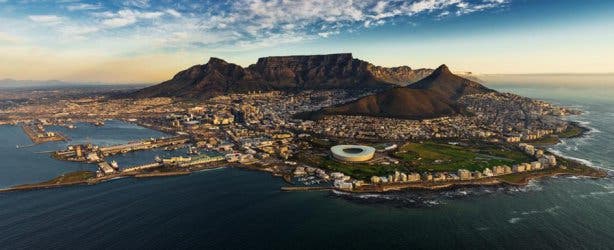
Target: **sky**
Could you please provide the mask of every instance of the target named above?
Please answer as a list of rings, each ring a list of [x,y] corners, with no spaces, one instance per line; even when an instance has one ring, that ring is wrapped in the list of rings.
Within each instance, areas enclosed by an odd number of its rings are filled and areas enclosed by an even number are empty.
[[[326,0],[182,0],[178,1],[158,0],[93,1],[79,0],[0,0],[0,78],[31,80],[59,80],[76,82],[155,83],[171,78],[175,73],[192,65],[206,63],[209,57],[217,57],[245,66],[256,62],[262,56],[352,52],[355,57],[382,66],[406,65],[415,68],[433,68],[445,63],[454,71],[468,71],[480,74],[527,74],[614,73],[614,1],[576,0]]]

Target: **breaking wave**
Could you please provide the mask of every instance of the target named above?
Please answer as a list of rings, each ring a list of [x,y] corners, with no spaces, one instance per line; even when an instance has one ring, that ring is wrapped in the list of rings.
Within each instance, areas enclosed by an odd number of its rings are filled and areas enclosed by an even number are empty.
[[[446,205],[448,201],[459,199],[470,199],[474,197],[501,194],[505,194],[512,195],[516,193],[521,193],[541,191],[542,187],[538,181],[532,180],[525,186],[486,186],[468,187],[449,190],[434,191],[412,190],[399,191],[387,193],[354,193],[335,190],[331,191],[331,196],[354,202],[365,204],[388,204],[393,206],[406,207],[434,207]]]
[[[518,223],[522,218],[518,217],[512,217],[514,218],[510,218],[508,221],[509,223],[514,224]]]
[[[558,156],[577,161],[588,166],[598,168],[602,168],[598,166],[597,166],[588,160],[571,156],[567,155],[560,151],[561,150],[550,148],[552,149],[548,149],[548,151]]]

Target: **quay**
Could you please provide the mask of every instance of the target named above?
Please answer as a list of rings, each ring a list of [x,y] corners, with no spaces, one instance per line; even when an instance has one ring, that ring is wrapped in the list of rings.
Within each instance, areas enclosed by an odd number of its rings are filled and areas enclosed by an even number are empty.
[[[182,136],[176,136],[176,137],[156,139],[152,140],[148,140],[133,142],[125,144],[109,146],[101,147],[99,149],[100,153],[106,156],[115,154],[141,150],[145,150],[160,147],[174,146],[186,144],[190,139],[186,137]]]
[[[161,177],[166,177],[175,176],[188,175],[192,173],[188,171],[174,171],[172,172],[163,172],[147,173],[134,175],[135,178],[142,178]]]
[[[131,142],[124,144],[100,147],[92,144],[82,145],[70,145],[64,150],[54,151],[53,156],[58,159],[70,161],[94,163],[102,162],[106,156],[135,151],[144,150],[161,147],[162,147],[183,145],[191,140],[187,137],[183,136],[177,136],[175,137],[146,140]]]
[[[65,141],[69,140],[62,134],[58,132],[47,132],[42,125],[21,125],[22,129],[24,132],[34,144],[39,144],[47,142],[58,141]]]
[[[115,170],[109,163],[105,162],[102,162],[98,164],[99,168],[100,169],[102,173],[107,174],[111,174],[115,172]]]
[[[155,162],[157,163],[152,163],[140,165],[135,166],[123,169],[121,172],[124,173],[128,173],[140,171],[155,168],[163,166],[161,165],[163,164],[159,163]]]
[[[285,186],[281,187],[282,192],[283,191],[324,191],[333,190],[333,188],[331,187],[310,187],[300,186],[302,187],[294,186]]]

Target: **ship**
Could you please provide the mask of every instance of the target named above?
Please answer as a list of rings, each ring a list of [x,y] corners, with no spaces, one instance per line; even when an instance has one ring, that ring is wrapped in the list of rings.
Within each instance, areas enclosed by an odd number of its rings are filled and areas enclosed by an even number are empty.
[[[119,169],[118,164],[115,160],[113,160],[110,165],[111,165],[111,167],[115,169],[116,170],[118,170]]]
[[[188,154],[191,155],[196,155],[200,154],[199,150],[196,148],[192,146],[191,146],[189,147],[188,148]]]

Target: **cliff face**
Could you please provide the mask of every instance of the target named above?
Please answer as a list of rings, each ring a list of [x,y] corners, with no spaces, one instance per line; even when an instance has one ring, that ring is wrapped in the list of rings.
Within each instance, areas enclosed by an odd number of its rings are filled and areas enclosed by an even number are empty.
[[[303,56],[268,57],[260,58],[256,64],[248,68],[261,75],[264,81],[270,84],[284,87],[313,88],[352,87],[367,86],[373,84],[379,84],[370,79],[366,79],[367,75],[365,62],[353,59],[351,54],[333,54],[329,55]]]
[[[414,70],[406,66],[391,68],[375,66],[365,61],[354,59],[350,53],[344,54],[315,55],[311,56],[288,56],[260,58],[256,63],[246,68],[212,57],[207,64],[194,66],[177,74],[171,80],[134,92],[133,97],[151,97],[166,96],[189,97],[210,97],[226,93],[241,92],[256,90],[291,90],[343,88],[348,89],[380,89],[412,83],[422,78],[433,70],[426,69]]]
[[[416,82],[431,74],[434,71],[431,69],[412,69],[408,66],[404,66],[388,68],[384,67],[376,66],[369,64],[367,67],[367,69],[375,78],[398,85],[403,86]]]
[[[318,111],[305,113],[298,116],[299,118],[314,119],[318,119],[325,115],[357,115],[401,118],[408,119],[417,119],[432,118],[457,114],[462,112],[462,108],[458,105],[457,100],[465,95],[481,93],[493,92],[494,90],[489,89],[480,84],[453,74],[449,70],[446,65],[442,65],[425,78],[417,82],[406,87],[398,87],[367,96],[352,102],[333,107],[329,107]]]

